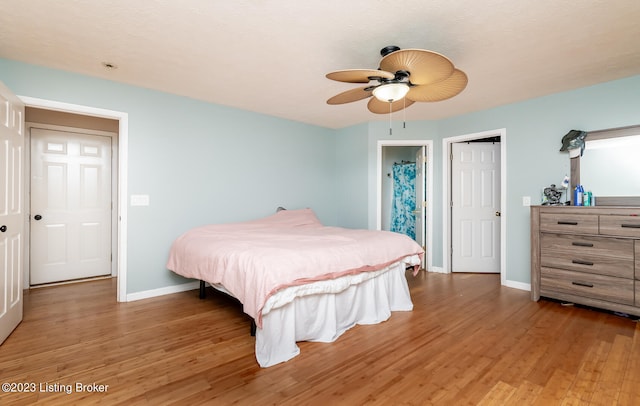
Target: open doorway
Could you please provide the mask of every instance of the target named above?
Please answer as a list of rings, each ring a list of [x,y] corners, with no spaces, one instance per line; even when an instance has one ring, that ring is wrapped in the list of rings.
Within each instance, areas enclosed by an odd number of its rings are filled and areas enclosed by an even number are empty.
[[[422,268],[427,270],[431,269],[432,259],[431,251],[432,231],[432,211],[431,207],[433,170],[432,160],[433,154],[432,141],[422,140],[389,140],[378,141],[377,168],[377,229],[398,232],[405,234],[412,238],[425,249],[426,254],[423,261]]]
[[[117,204],[114,204],[114,218],[112,240],[114,265],[112,275],[117,275],[117,301],[127,302],[126,275],[127,210],[127,162],[128,140],[128,117],[127,113],[40,99],[20,96],[26,107],[59,114],[71,114],[83,117],[91,122],[94,118],[98,118],[115,121],[117,128],[117,147],[114,151],[117,155],[117,181],[113,183],[113,192],[117,197]],[[29,176],[26,180],[23,190],[30,190]],[[29,286],[28,272],[25,272],[24,286]],[[30,216],[26,216],[25,230],[29,229]],[[27,254],[30,248],[28,236],[25,244]],[[29,269],[29,264],[25,264],[25,269]],[[29,157],[30,151],[25,155]],[[29,145],[29,139],[26,144]]]
[[[502,284],[505,280],[504,269],[506,258],[505,252],[506,214],[506,130],[502,129],[453,137],[443,139],[443,171],[444,175],[443,218],[444,245],[443,262],[445,272],[479,272],[500,273]]]
[[[29,197],[30,220],[27,232],[29,239],[29,255],[25,257],[25,268],[28,273],[30,287],[81,281],[99,277],[117,277],[117,268],[111,258],[117,258],[117,178],[117,161],[118,121],[115,120],[27,107],[25,111],[27,147],[29,165],[24,169],[30,174]]]

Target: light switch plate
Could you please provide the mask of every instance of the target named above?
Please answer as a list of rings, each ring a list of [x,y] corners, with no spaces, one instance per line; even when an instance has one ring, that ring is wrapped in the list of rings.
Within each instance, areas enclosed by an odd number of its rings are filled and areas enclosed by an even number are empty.
[[[523,196],[522,198],[522,202],[523,206],[531,206],[531,197],[529,196]]]
[[[149,206],[149,195],[131,195],[131,206]]]

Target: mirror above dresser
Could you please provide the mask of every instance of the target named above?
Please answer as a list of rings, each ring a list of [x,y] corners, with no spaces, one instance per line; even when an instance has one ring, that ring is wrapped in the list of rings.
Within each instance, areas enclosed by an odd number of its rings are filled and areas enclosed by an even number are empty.
[[[595,196],[595,205],[600,206],[640,206],[640,125],[636,126],[625,127],[588,132],[585,142],[584,155],[571,158],[571,186],[581,184]]]

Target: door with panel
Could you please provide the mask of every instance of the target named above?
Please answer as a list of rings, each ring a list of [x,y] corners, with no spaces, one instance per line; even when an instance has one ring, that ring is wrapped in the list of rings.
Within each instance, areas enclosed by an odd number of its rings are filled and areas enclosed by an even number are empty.
[[[452,143],[451,166],[452,179],[451,214],[452,245],[451,250],[451,272],[500,273],[500,142],[474,142],[472,143]]]
[[[426,248],[427,244],[426,237],[426,167],[427,163],[426,156],[426,146],[421,146],[416,152],[415,163],[416,161],[416,170],[415,191],[416,195],[415,216],[416,221],[415,228],[416,242],[425,250],[425,254],[423,257],[422,268],[426,270],[427,259]]]
[[[111,181],[111,137],[80,132],[56,130],[45,128],[31,128],[31,199],[30,284],[34,285],[111,275],[111,214],[112,210]]]
[[[22,320],[23,308],[22,275],[24,263],[24,231],[25,209],[23,184],[24,186],[24,104],[0,81],[0,273],[0,344],[6,339]]]

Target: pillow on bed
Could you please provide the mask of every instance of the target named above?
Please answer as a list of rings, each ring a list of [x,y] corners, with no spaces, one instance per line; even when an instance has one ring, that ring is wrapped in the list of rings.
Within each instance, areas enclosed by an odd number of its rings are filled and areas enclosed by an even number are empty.
[[[283,227],[317,226],[323,226],[311,208],[305,208],[307,209],[291,210],[280,210],[275,214],[263,219],[263,222]]]

